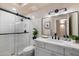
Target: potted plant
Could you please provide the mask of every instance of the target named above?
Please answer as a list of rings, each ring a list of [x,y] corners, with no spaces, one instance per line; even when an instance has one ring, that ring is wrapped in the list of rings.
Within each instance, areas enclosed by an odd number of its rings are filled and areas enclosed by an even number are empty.
[[[33,28],[33,39],[36,39],[38,35],[38,30],[35,28]]]
[[[70,35],[69,38],[70,38],[77,43],[79,43],[79,36],[74,35]]]
[[[77,36],[76,39],[76,43],[79,43],[79,36]]]

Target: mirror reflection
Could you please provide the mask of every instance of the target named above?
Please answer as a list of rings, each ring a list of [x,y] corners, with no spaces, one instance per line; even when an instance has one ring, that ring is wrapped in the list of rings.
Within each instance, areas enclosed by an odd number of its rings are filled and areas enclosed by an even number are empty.
[[[79,25],[78,27],[79,22],[78,19],[79,19],[78,15],[79,13],[77,12],[71,12],[73,13],[63,14],[56,16],[54,16],[42,19],[42,26],[43,24],[42,29],[42,35],[53,36],[57,35],[57,36],[61,37],[65,36],[76,35],[78,36],[79,34],[79,30],[78,32]]]
[[[60,37],[63,37],[65,34],[65,36],[74,35],[78,35],[78,12],[73,12],[75,13],[64,14],[66,15],[61,15],[53,17],[51,17],[51,33],[52,37],[55,33]]]

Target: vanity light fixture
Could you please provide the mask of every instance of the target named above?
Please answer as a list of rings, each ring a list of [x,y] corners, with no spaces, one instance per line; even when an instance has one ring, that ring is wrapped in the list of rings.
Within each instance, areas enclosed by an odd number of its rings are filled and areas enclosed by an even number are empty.
[[[50,15],[52,13],[57,13],[61,11],[67,11],[67,8],[60,8],[62,9],[57,9],[49,11],[48,14]]]

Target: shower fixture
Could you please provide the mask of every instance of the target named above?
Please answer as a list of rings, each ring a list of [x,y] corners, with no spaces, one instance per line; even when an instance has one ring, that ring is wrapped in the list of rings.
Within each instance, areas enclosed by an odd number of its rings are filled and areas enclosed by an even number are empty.
[[[23,18],[19,21],[23,22],[24,21]]]
[[[31,20],[31,18],[29,17],[27,17],[18,13],[13,12],[2,8],[0,8],[0,10],[13,14],[17,16],[19,16],[23,18]]]

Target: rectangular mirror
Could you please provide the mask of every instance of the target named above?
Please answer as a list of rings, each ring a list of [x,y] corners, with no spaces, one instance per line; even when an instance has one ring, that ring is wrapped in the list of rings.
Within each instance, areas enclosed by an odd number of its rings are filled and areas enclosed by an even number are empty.
[[[67,36],[72,35],[77,35],[78,37],[79,33],[79,29],[78,31],[79,25],[78,27],[79,22],[78,19],[79,19],[78,15],[79,17],[78,12],[73,12],[75,13],[71,13],[63,15],[56,16],[51,18],[51,26],[52,32],[51,30],[52,34],[51,32],[52,36],[56,33],[59,37],[63,37],[65,35],[69,35]]]
[[[42,35],[53,36],[54,36],[55,32],[57,35],[57,36],[62,37],[65,35],[69,35],[67,36],[72,35],[77,35],[78,37],[79,33],[79,13],[77,12],[71,12],[73,13],[64,14],[56,16],[54,16],[42,19],[41,23],[42,22],[41,26],[42,24]]]

